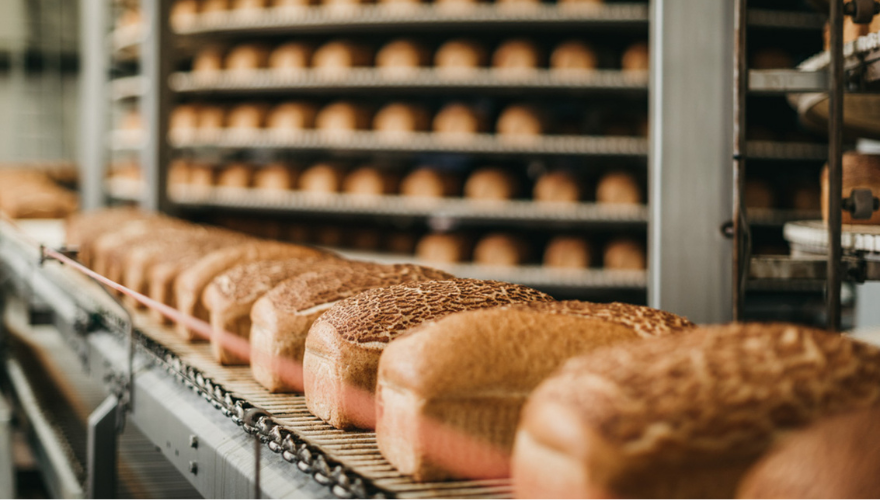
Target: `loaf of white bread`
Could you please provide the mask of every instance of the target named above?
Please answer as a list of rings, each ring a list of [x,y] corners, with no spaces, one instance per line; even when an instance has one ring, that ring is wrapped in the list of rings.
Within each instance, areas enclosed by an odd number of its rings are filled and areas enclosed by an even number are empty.
[[[603,346],[678,333],[694,326],[689,321],[673,314],[641,306],[566,301],[562,302],[541,302],[455,313],[413,329],[406,335],[388,346],[381,357],[377,389],[377,443],[384,457],[402,473],[411,475],[418,481],[433,481],[451,478],[497,478],[510,476],[510,457],[520,413],[529,393],[567,359]]]
[[[509,283],[468,279],[455,279],[396,285],[367,291],[339,302],[322,315],[312,326],[306,340],[303,374],[307,407],[315,415],[339,429],[372,428],[375,423],[374,395],[380,356],[386,346],[410,328],[455,312],[524,302],[553,300],[550,296],[533,289]]]
[[[826,415],[872,406],[880,402],[880,349],[839,335],[790,324],[740,324],[701,328],[671,337],[611,347],[571,360],[532,393],[522,413],[513,454],[512,473],[515,495],[521,498],[732,498],[745,471],[779,438]]]
[[[307,272],[279,284],[255,303],[251,311],[251,368],[255,380],[271,392],[299,392],[303,391],[302,378],[302,366],[306,337],[313,322],[337,302],[367,290],[404,283],[454,278],[447,273],[426,267],[407,264],[386,265],[367,262],[337,260],[324,263]]]
[[[107,209],[93,210],[71,214],[65,221],[65,240],[67,245],[78,249],[78,260],[87,266],[91,266],[91,251],[92,243],[103,234],[118,229],[127,223],[152,217],[149,213],[131,207],[120,207]]]

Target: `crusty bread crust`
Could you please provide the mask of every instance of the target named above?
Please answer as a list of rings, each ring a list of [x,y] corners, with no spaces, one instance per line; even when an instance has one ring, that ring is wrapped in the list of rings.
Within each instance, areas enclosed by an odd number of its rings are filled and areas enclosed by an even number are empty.
[[[372,403],[372,395],[375,391],[379,358],[386,345],[409,329],[425,322],[460,311],[535,301],[549,301],[553,298],[534,289],[503,282],[466,279],[456,279],[399,285],[371,290],[339,302],[313,324],[306,341],[306,353],[304,357],[304,381],[307,406],[312,413],[338,428],[373,428],[375,420],[375,410]],[[367,395],[354,405],[345,387],[358,387]]]
[[[725,326],[701,328],[679,336],[609,348],[571,360],[533,393],[524,411],[520,429],[533,440],[581,462],[590,490],[598,489],[616,496],[653,497],[733,497],[735,486],[748,465],[754,462],[778,436],[827,414],[874,405],[880,400],[880,349],[818,330],[784,324],[734,324]],[[514,484],[517,494],[528,495],[536,492],[527,488],[541,467],[516,447],[514,454]],[[584,496],[585,490],[571,493]]]
[[[257,301],[251,311],[251,366],[255,380],[272,392],[291,392],[303,390],[301,366],[305,348],[305,340],[312,323],[336,302],[370,289],[403,283],[453,278],[447,273],[426,267],[407,264],[386,265],[367,262],[341,261],[334,263],[327,263],[311,271],[281,283]]]

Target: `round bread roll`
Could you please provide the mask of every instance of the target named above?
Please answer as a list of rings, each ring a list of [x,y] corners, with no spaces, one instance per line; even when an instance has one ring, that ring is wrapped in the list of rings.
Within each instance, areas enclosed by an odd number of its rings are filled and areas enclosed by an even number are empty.
[[[543,261],[544,266],[556,268],[585,269],[590,267],[592,251],[589,242],[582,238],[565,236],[557,236],[550,240],[545,250]]]
[[[474,41],[463,39],[455,39],[447,42],[440,46],[434,56],[434,65],[437,70],[448,72],[466,71],[485,66],[487,58],[487,53],[483,46]]]
[[[646,256],[644,248],[642,244],[634,240],[623,238],[613,240],[606,244],[604,251],[603,261],[605,269],[626,270],[640,270],[646,268]]]
[[[464,186],[464,196],[469,199],[486,200],[508,200],[517,195],[517,181],[515,177],[503,169],[491,167],[486,167],[477,170],[472,173],[467,180]]]
[[[265,122],[268,108],[267,104],[259,103],[245,103],[236,106],[231,109],[227,118],[227,128],[234,129],[249,130],[262,128]]]
[[[167,182],[169,186],[180,186],[190,184],[191,171],[189,162],[183,159],[175,159],[170,163],[167,178]]]
[[[273,163],[257,169],[254,173],[253,184],[255,188],[267,190],[282,191],[292,190],[296,186],[297,174],[296,170],[288,165],[281,163]]]
[[[200,113],[199,106],[192,104],[177,105],[172,111],[169,121],[169,130],[173,131],[186,130],[193,130],[198,127],[199,111]]]
[[[426,130],[430,121],[429,112],[423,107],[418,105],[402,103],[391,103],[380,109],[376,114],[373,120],[373,128],[378,132],[384,134],[403,134]]]
[[[592,70],[598,68],[598,58],[591,46],[583,42],[576,40],[570,40],[559,45],[554,49],[550,57],[550,68],[556,70]]]
[[[822,203],[821,200],[821,189],[813,186],[802,185],[795,187],[791,194],[792,207],[796,210],[809,211],[816,211],[821,210]]]
[[[528,40],[522,39],[512,39],[504,42],[496,49],[492,57],[492,65],[495,69],[504,70],[533,70],[543,64],[541,53],[536,44]]]
[[[364,251],[374,251],[380,248],[382,238],[382,234],[374,229],[363,228],[359,229],[354,229],[349,233],[348,244],[347,246],[354,249]]]
[[[349,173],[344,179],[342,187],[343,192],[350,194],[363,195],[382,195],[393,194],[397,189],[397,177],[390,172],[371,166],[362,166]]]
[[[458,103],[453,103],[446,106],[440,110],[434,118],[432,125],[434,132],[442,134],[452,134],[456,135],[467,134],[475,134],[483,131],[484,127],[482,117],[473,109],[466,105]]]
[[[376,67],[390,72],[411,70],[427,65],[430,57],[429,51],[422,44],[410,39],[399,39],[388,43],[380,49],[376,55]]]
[[[454,196],[458,193],[458,184],[457,179],[453,176],[430,167],[420,167],[404,177],[400,185],[400,191],[402,196],[429,198],[436,198]]]
[[[310,103],[293,101],[282,103],[272,108],[268,114],[266,124],[267,128],[275,130],[296,131],[309,129],[314,127],[317,108]]]
[[[566,171],[558,170],[545,173],[538,178],[533,190],[533,200],[541,202],[568,202],[572,203],[580,201],[581,196],[581,192],[578,181],[575,176]]]
[[[343,175],[342,169],[335,165],[324,163],[319,163],[312,166],[303,172],[299,179],[299,186],[300,190],[313,193],[335,193],[339,191]]]
[[[421,238],[416,246],[415,254],[417,258],[426,262],[441,263],[456,263],[461,262],[467,259],[468,247],[466,239],[462,235],[456,234],[447,234],[437,233],[427,235]]]
[[[870,189],[874,198],[880,198],[880,155],[872,155],[850,152],[843,155],[842,172],[843,179],[842,186],[842,194],[843,198],[850,197],[853,189]],[[829,196],[828,169],[827,164],[823,169],[821,176],[822,194],[822,206],[823,220],[828,221],[828,200]],[[875,211],[870,219],[862,220],[853,219],[851,213],[843,210],[842,215],[843,224],[880,224],[880,211]]]
[[[297,42],[289,42],[276,47],[270,54],[268,60],[268,67],[283,72],[295,72],[307,68],[313,53],[313,47],[307,43]]]
[[[502,266],[514,266],[522,264],[526,257],[526,244],[521,240],[507,234],[496,233],[485,236],[476,244],[473,254],[473,259],[475,263],[483,265]]]
[[[335,40],[326,43],[317,49],[314,54],[312,62],[312,66],[317,70],[324,72],[335,72],[344,71],[354,67],[370,66],[372,57],[370,50],[364,46],[348,40]]]
[[[597,185],[596,192],[596,202],[601,203],[628,204],[639,204],[643,201],[640,187],[634,176],[625,172],[609,172],[601,177]]]
[[[795,65],[791,56],[787,51],[774,47],[772,48],[764,48],[757,51],[753,54],[751,65],[752,69],[768,69],[791,68]]]
[[[228,71],[249,71],[265,67],[267,64],[270,50],[268,46],[260,43],[246,43],[236,46],[230,50],[225,59],[224,66]]]
[[[204,106],[200,106],[198,112],[198,129],[202,131],[217,130],[225,127],[226,123],[226,110],[222,106],[212,105],[206,105]]]
[[[544,131],[544,120],[539,110],[531,106],[523,105],[511,105],[506,108],[499,117],[497,122],[496,129],[498,134],[504,136],[515,136],[519,138],[526,136],[540,136]]]
[[[415,251],[416,241],[416,237],[412,233],[404,232],[393,232],[386,237],[386,249],[389,253],[409,255]]]
[[[325,226],[314,229],[315,241],[318,245],[332,247],[340,247],[343,243],[344,233],[341,227],[334,226]]]
[[[223,64],[224,51],[222,47],[214,45],[210,45],[200,50],[196,55],[193,61],[192,68],[193,73],[210,73],[222,70]]]
[[[748,179],[746,183],[744,196],[746,207],[750,208],[769,209],[775,207],[776,203],[775,195],[773,189],[766,181],[759,179]]]
[[[199,163],[191,164],[189,168],[189,185],[198,188],[209,188],[215,185],[216,169],[210,165]]]
[[[176,29],[186,29],[192,26],[197,19],[199,8],[198,0],[176,0],[172,6],[170,13],[170,18],[172,26]]]
[[[234,163],[223,168],[217,177],[216,185],[223,187],[244,188],[251,187],[253,175],[253,170],[249,165],[241,163]]]
[[[621,61],[621,66],[624,71],[647,71],[649,68],[649,48],[647,43],[641,42],[632,45],[623,53]]]
[[[224,12],[229,9],[229,0],[201,0],[200,12],[204,14],[205,13]]]
[[[364,108],[349,102],[339,101],[326,106],[320,110],[315,119],[316,128],[321,131],[335,133],[367,129],[370,123],[370,112]]]

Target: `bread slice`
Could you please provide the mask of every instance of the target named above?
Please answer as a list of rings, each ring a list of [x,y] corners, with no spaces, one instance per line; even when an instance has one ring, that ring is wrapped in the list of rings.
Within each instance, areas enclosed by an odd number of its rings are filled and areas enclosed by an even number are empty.
[[[250,347],[237,339],[249,339],[251,328],[250,312],[255,302],[280,282],[309,271],[317,266],[324,260],[323,255],[293,259],[260,261],[237,266],[215,277],[205,289],[202,302],[208,311],[213,332],[211,337],[212,351],[217,361],[224,365],[249,365]],[[228,338],[230,334],[238,338]]]
[[[555,375],[543,382],[528,400],[518,429],[512,463],[512,475],[516,497],[526,498],[545,497],[731,498],[744,472],[779,436],[828,414],[871,406],[880,402],[880,349],[816,329],[784,324],[733,324],[699,329],[671,337],[607,348],[569,361]]]
[[[454,276],[431,268],[408,264],[385,265],[367,262],[340,261],[326,263],[311,271],[281,283],[256,302],[251,312],[251,368],[256,381],[272,392],[302,392],[302,365],[306,337],[313,322],[336,302],[370,289],[411,282],[450,279]]]
[[[651,308],[618,303],[603,304],[575,301],[542,302],[456,313],[414,329],[387,347],[381,357],[377,389],[377,442],[384,457],[401,472],[421,481],[434,481],[452,478],[489,478],[510,476],[509,461],[521,409],[529,393],[567,359],[594,349],[626,341],[663,336],[691,329],[694,325],[684,318]]]
[[[291,258],[334,258],[334,254],[313,248],[291,244],[267,241],[256,241],[209,252],[203,258],[180,273],[174,281],[174,302],[178,310],[185,314],[209,322],[208,313],[202,302],[202,296],[205,289],[216,276],[238,265],[264,260]],[[198,335],[182,324],[178,324],[177,331],[182,337],[190,341],[201,339]]]
[[[361,428],[373,428],[375,424],[374,394],[376,386],[379,358],[387,344],[412,327],[460,311],[535,301],[551,301],[552,297],[529,287],[502,282],[468,279],[456,279],[405,284],[371,290],[341,301],[331,308],[312,325],[307,338],[304,358],[303,375],[307,407],[316,416],[340,429]]]

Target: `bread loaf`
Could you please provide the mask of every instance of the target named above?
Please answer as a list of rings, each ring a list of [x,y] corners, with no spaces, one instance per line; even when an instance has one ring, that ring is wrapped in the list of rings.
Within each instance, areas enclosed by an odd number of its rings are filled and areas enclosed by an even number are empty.
[[[542,135],[546,127],[544,118],[538,109],[532,106],[522,105],[511,105],[504,109],[498,119],[496,127],[497,133],[502,136],[514,136],[515,140],[520,140],[526,137],[533,137]]]
[[[553,51],[550,58],[550,68],[554,70],[563,70],[567,71],[576,70],[592,70],[598,68],[598,58],[591,46],[583,42],[576,40],[571,40],[558,45]]]
[[[370,196],[392,194],[397,190],[398,179],[393,173],[368,165],[356,169],[347,175],[344,179],[342,186],[342,191],[349,194],[366,195],[372,195]]]
[[[201,0],[201,4],[200,9],[201,13],[215,13],[224,12],[229,9],[229,0]]]
[[[842,168],[843,185],[842,198],[850,197],[854,189],[870,189],[874,197],[880,198],[880,155],[873,155],[854,153],[847,153],[843,155]],[[822,204],[823,220],[828,221],[828,200],[829,196],[828,171],[827,165],[823,168],[821,176],[822,192]],[[873,212],[871,218],[866,220],[859,220],[853,219],[851,213],[844,210],[842,214],[843,224],[880,224],[880,211]]]
[[[237,265],[264,260],[293,258],[312,259],[319,257],[327,258],[333,255],[323,251],[298,245],[264,241],[252,242],[206,253],[204,257],[181,273],[174,282],[174,300],[178,309],[183,313],[205,321],[209,320],[208,312],[201,301],[204,290],[215,277]],[[198,339],[197,333],[180,324],[177,331],[183,338],[191,341]]]
[[[171,23],[175,30],[185,30],[189,28],[196,22],[199,6],[197,0],[176,0],[172,6],[170,14]]]
[[[522,413],[513,454],[512,473],[515,495],[521,498],[597,497],[670,498],[731,498],[743,473],[779,436],[828,414],[873,405],[880,399],[880,350],[841,336],[799,326],[783,324],[736,324],[698,329],[670,337],[612,347],[573,359],[532,393]]]
[[[495,4],[497,5],[499,9],[511,10],[520,9],[532,9],[541,5],[541,0],[495,0]]]
[[[402,196],[429,198],[437,198],[449,196],[455,196],[459,191],[459,186],[457,178],[449,174],[430,167],[420,167],[415,170],[402,179],[400,189]]]
[[[342,228],[338,226],[331,226],[327,225],[316,228],[315,237],[315,243],[325,247],[341,247],[343,244],[344,236]]]
[[[645,254],[644,246],[640,243],[634,240],[626,238],[617,238],[607,243],[604,250],[603,260],[603,264],[606,269],[631,270],[640,270],[647,268],[647,258]]]
[[[376,385],[379,357],[386,346],[410,328],[458,311],[485,308],[524,302],[553,300],[550,296],[529,288],[502,282],[465,279],[456,279],[405,284],[371,290],[338,302],[320,317],[312,326],[306,339],[303,372],[307,408],[316,416],[340,429],[361,428],[373,428],[375,420],[373,397]]]
[[[122,283],[125,268],[123,260],[128,251],[142,242],[151,235],[159,233],[170,234],[175,233],[180,236],[185,235],[187,231],[191,230],[196,226],[178,220],[165,217],[152,217],[139,220],[129,221],[122,227],[118,227],[102,234],[89,245],[89,261],[93,270],[109,279],[118,283]]]
[[[123,114],[120,123],[119,128],[124,131],[141,131],[143,128],[143,119],[138,109],[131,109]]]
[[[557,0],[557,3],[560,9],[585,9],[596,8],[600,6],[605,0]]]
[[[176,106],[172,111],[169,121],[169,131],[190,131],[194,130],[198,127],[199,107],[193,104],[185,104]]]
[[[383,236],[382,232],[374,228],[362,227],[364,228],[354,228],[350,230],[344,239],[347,247],[358,251],[373,252],[378,251],[381,245]]]
[[[247,43],[236,46],[230,50],[225,59],[224,66],[226,70],[235,72],[248,71],[266,67],[267,65],[270,48],[264,44],[258,43]]]
[[[410,255],[414,253],[416,244],[416,236],[410,232],[396,231],[390,233],[385,240],[385,248],[389,253]]]
[[[220,171],[217,180],[217,186],[223,187],[240,188],[247,188],[252,185],[253,175],[253,168],[247,164],[241,163],[234,163],[227,166]]]
[[[226,123],[226,112],[225,107],[213,105],[207,105],[205,106],[200,106],[198,113],[198,129],[201,131],[215,131],[225,127]]]
[[[424,107],[417,105],[397,102],[389,104],[380,109],[376,114],[373,120],[373,127],[375,131],[386,137],[403,139],[407,133],[418,132],[427,130],[430,119],[428,112]]]
[[[775,194],[770,184],[762,179],[753,179],[747,179],[744,193],[745,203],[747,207],[754,208],[768,209],[773,208],[776,204]]]
[[[466,72],[470,70],[485,66],[487,58],[487,54],[483,46],[474,41],[465,39],[455,39],[447,42],[440,46],[435,54],[434,61],[434,65],[437,70],[448,73]]]
[[[450,264],[464,261],[468,259],[469,251],[469,245],[467,240],[461,234],[452,234],[436,233],[427,235],[421,238],[416,246],[415,251],[416,256],[421,260],[432,263]]]
[[[297,173],[296,169],[285,164],[281,163],[273,163],[257,169],[254,174],[253,183],[254,187],[260,189],[278,191],[283,191],[292,190],[296,185]]]
[[[244,11],[259,11],[269,6],[269,0],[233,0],[232,7],[233,10]]]
[[[183,159],[175,159],[170,163],[167,176],[167,183],[170,189],[176,189],[182,186],[188,185],[190,182],[190,166],[188,161]]]
[[[543,173],[535,183],[533,191],[533,200],[543,202],[578,202],[581,197],[581,192],[578,181],[570,172],[560,170]]]
[[[78,260],[88,267],[92,267],[93,251],[94,242],[103,234],[117,230],[127,225],[128,223],[151,218],[155,216],[137,209],[128,207],[118,207],[75,213],[65,219],[65,241],[67,246],[78,248]]]
[[[266,122],[266,127],[273,130],[280,131],[299,131],[312,128],[314,127],[317,108],[312,104],[299,101],[294,101],[290,102],[285,102],[277,105],[270,110]]]
[[[458,103],[454,103],[445,106],[438,112],[433,121],[433,129],[436,133],[455,136],[465,136],[478,133],[484,130],[484,119],[475,110],[468,106]]]
[[[193,73],[200,74],[217,72],[223,68],[224,49],[216,45],[209,45],[199,50],[193,61],[192,68]]]
[[[433,3],[437,9],[446,12],[465,12],[472,9],[477,5],[483,1],[481,0],[434,0]]]
[[[528,257],[528,246],[524,241],[508,234],[498,233],[494,233],[486,236],[479,240],[474,248],[473,257],[474,263],[483,265],[498,266],[514,266],[522,264]]]
[[[876,465],[880,457],[880,444],[877,437],[880,432],[880,410],[876,408],[845,413],[821,420],[784,438],[751,468],[737,488],[737,498],[875,498],[880,490],[880,476],[876,472]]]
[[[371,51],[365,46],[349,40],[334,40],[323,45],[315,51],[312,62],[313,67],[317,70],[325,72],[338,72],[347,70],[354,67],[370,66],[372,57]]]
[[[246,344],[227,338],[230,334],[245,340],[249,339],[251,328],[250,312],[255,302],[279,283],[320,266],[323,256],[280,260],[270,260],[241,264],[217,275],[205,289],[202,299],[203,304],[208,312],[213,332],[211,345],[215,360],[222,365],[249,365],[249,348],[244,352],[238,347]]]
[[[316,118],[316,128],[326,133],[334,134],[345,133],[368,128],[370,123],[370,114],[367,109],[349,102],[340,101],[328,105],[321,109]]]
[[[304,8],[314,3],[310,0],[274,0],[273,4],[276,8],[283,9],[288,11],[299,12]]]
[[[483,167],[473,172],[468,178],[464,186],[464,197],[479,200],[509,200],[517,195],[518,185],[516,178],[508,171],[500,168],[490,167]]]
[[[592,252],[589,242],[583,238],[563,236],[557,236],[548,242],[544,255],[543,262],[545,266],[556,268],[586,269],[590,267]]]
[[[791,205],[795,210],[810,211],[816,211],[821,210],[821,190],[813,186],[806,185],[802,185],[794,188],[794,189],[791,193]]]
[[[256,302],[251,312],[251,350],[252,370],[255,380],[271,392],[299,392],[303,391],[302,378],[302,367],[306,336],[313,322],[328,309],[341,300],[371,289],[404,283],[434,280],[451,279],[452,275],[429,268],[407,264],[387,265],[364,262],[328,261],[316,266],[308,272],[279,284]]]
[[[503,42],[495,51],[492,57],[492,67],[498,70],[513,71],[534,70],[543,64],[542,56],[536,44],[530,40],[520,39],[514,39]]]
[[[376,67],[386,72],[406,72],[427,65],[430,57],[430,54],[426,48],[418,42],[410,39],[400,39],[390,42],[382,47],[376,55]]]
[[[227,127],[231,129],[246,130],[252,130],[262,128],[265,123],[268,107],[265,103],[245,103],[236,106],[231,109],[227,117]]]
[[[356,14],[358,9],[364,4],[369,3],[365,0],[320,0],[320,2],[330,13],[338,15],[351,16]]]
[[[201,194],[205,193],[216,184],[216,176],[217,170],[214,166],[201,163],[191,163],[189,169],[189,182],[190,188],[193,192]]]
[[[567,359],[606,346],[678,333],[694,326],[688,320],[668,313],[639,306],[568,301],[564,302],[540,302],[455,313],[413,329],[410,333],[387,346],[381,358],[377,388],[377,441],[381,452],[401,473],[411,475],[418,481],[436,481],[451,478],[483,479],[509,476],[511,453],[520,413],[528,394]]]
[[[640,42],[632,45],[623,53],[621,61],[621,66],[624,71],[647,71],[649,68],[649,48],[647,43]]]
[[[270,54],[268,60],[268,68],[285,73],[294,73],[308,68],[313,52],[313,47],[307,43],[299,42],[290,42],[277,46]]]
[[[626,204],[642,204],[642,196],[641,189],[633,175],[625,172],[609,172],[601,177],[597,184],[596,191],[596,202],[601,203]]]
[[[341,168],[335,165],[326,163],[320,163],[310,167],[302,173],[299,179],[299,187],[302,191],[306,191],[312,193],[335,193],[339,191],[344,173]]]

